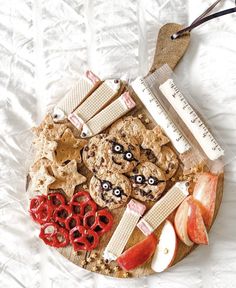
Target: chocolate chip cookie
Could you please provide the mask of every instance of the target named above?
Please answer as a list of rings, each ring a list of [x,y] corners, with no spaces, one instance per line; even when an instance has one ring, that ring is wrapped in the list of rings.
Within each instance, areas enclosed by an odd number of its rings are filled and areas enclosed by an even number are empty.
[[[143,123],[137,117],[129,116],[128,117],[122,118],[114,123],[111,127],[109,131],[109,134],[115,135],[119,135],[124,138],[127,136],[136,138],[136,139],[140,145],[141,144],[143,140],[143,136],[146,129]]]
[[[100,134],[91,138],[86,146],[84,147],[82,155],[83,161],[86,167],[91,171],[95,173],[96,173],[100,166],[102,161],[103,161],[103,154],[100,148],[101,147],[103,142],[107,135],[108,134]]]
[[[127,175],[130,180],[132,184],[132,191],[131,196],[142,201],[156,201],[161,195],[164,190],[166,185],[166,181],[165,174],[161,169],[154,164],[150,162],[144,162],[135,167],[133,171]]]
[[[91,178],[90,185],[90,192],[91,196],[98,205],[102,207],[107,207],[110,209],[114,209],[120,207],[126,203],[131,192],[131,186],[130,182],[127,177],[121,174],[117,173],[105,172],[101,172],[103,173],[98,173]]]
[[[156,165],[162,169],[165,172],[167,180],[171,178],[176,172],[178,168],[179,164],[179,162],[177,156],[174,151],[170,148],[166,146],[162,146],[161,151],[158,156],[157,158]]]
[[[102,168],[114,173],[124,173],[129,172],[133,170],[135,166],[137,166],[140,160],[140,149],[138,144],[136,138],[128,137],[122,138],[119,136],[113,135],[109,135],[104,139],[99,147],[97,158],[102,158],[102,161],[99,161],[100,167],[96,168]]]

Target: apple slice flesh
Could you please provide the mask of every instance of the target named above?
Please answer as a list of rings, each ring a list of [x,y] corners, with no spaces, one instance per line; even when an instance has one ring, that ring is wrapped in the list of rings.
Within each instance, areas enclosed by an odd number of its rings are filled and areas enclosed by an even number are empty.
[[[212,223],[215,209],[216,196],[217,190],[218,179],[218,175],[206,172],[207,173],[202,173],[199,177],[194,188],[193,196],[200,204],[200,206],[205,225],[209,229]]]
[[[188,228],[187,230],[188,219],[189,205],[188,200],[192,198],[192,196],[188,196],[181,204],[178,208],[176,212],[174,221],[175,229],[179,239],[185,244],[188,246],[192,246],[193,244],[188,235]]]
[[[177,249],[177,239],[176,235],[175,230],[172,224],[169,220],[166,220],[165,224],[161,232],[161,233],[157,247],[153,257],[151,265],[152,269],[156,272],[161,272],[167,269],[173,262],[174,261]]]
[[[117,258],[117,262],[121,268],[127,271],[132,270],[143,264],[148,261],[155,251],[158,242],[156,236],[153,234],[151,234],[148,236],[142,241],[133,246],[124,252],[122,255]]]
[[[199,244],[203,244],[207,245],[209,241],[207,232],[203,219],[201,212],[201,210],[197,202],[192,198],[191,197],[188,201],[190,209],[189,210],[187,228],[188,226],[188,234],[190,238],[194,243]]]

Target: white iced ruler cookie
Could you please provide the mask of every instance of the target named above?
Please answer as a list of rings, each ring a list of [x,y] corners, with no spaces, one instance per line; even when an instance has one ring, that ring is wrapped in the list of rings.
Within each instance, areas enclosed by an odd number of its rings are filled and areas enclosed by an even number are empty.
[[[122,253],[130,237],[138,222],[138,221],[145,211],[147,207],[143,204],[133,199],[127,204],[127,207],[120,221],[109,242],[106,248],[105,249],[103,256],[104,259],[109,261],[116,260]]]
[[[157,98],[148,87],[143,78],[140,77],[131,83],[132,88],[133,88],[137,95],[149,112],[154,119],[157,124],[161,127],[169,138],[176,149],[181,154],[187,151],[191,148],[190,144],[188,142],[176,126],[172,121],[160,103]]]
[[[191,106],[180,91],[173,80],[174,79],[169,79],[163,83],[159,88],[163,94],[170,103],[189,129],[198,142],[209,159],[213,161],[224,155],[224,151],[217,142],[216,140]]]
[[[177,208],[188,195],[188,182],[184,181],[182,182],[178,182],[158,201],[156,203],[142,218],[137,225],[138,227],[146,236],[151,234],[173,211]]]
[[[53,117],[54,121],[59,121],[65,119],[86,97],[89,93],[94,87],[94,83],[93,85],[92,81],[85,77],[81,77],[72,88],[59,102],[55,107],[53,113]]]
[[[118,98],[113,102],[106,107],[86,123],[84,124],[82,129],[81,136],[82,138],[89,137],[90,137],[97,134],[106,128],[110,125],[115,121],[124,115],[137,105],[131,97],[128,91],[126,91]]]
[[[81,129],[84,123],[88,121],[95,115],[103,108],[108,104],[117,93],[120,87],[120,81],[115,79],[109,79],[111,80],[106,80],[77,108],[67,117],[76,128]]]

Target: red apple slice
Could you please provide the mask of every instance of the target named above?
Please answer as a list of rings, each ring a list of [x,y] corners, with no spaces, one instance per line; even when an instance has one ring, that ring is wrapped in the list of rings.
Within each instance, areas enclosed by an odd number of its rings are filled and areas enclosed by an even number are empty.
[[[142,241],[133,246],[127,250],[120,256],[117,258],[117,262],[121,268],[127,271],[132,270],[143,264],[147,261],[148,261],[155,251],[157,243],[158,242],[156,236],[153,234],[151,234]]]
[[[174,261],[177,249],[177,239],[174,227],[170,221],[166,220],[165,224],[162,230],[156,250],[152,260],[151,266],[154,271],[157,272],[161,272],[168,268],[173,262]]]
[[[189,198],[188,201],[190,209],[189,210],[187,226],[188,228],[188,233],[189,237],[194,243],[199,244],[203,244],[207,245],[209,241],[208,240],[208,236],[201,212],[201,210],[198,204],[193,198]]]
[[[192,246],[193,244],[193,243],[189,238],[187,228],[188,217],[189,207],[188,199],[192,198],[192,196],[188,196],[181,204],[178,208],[177,211],[175,215],[174,223],[176,232],[180,240],[188,246]]]
[[[201,210],[205,225],[209,229],[212,223],[215,209],[216,196],[218,179],[218,175],[217,175],[210,173],[204,173],[200,175],[194,188],[193,196],[198,202],[199,200]]]

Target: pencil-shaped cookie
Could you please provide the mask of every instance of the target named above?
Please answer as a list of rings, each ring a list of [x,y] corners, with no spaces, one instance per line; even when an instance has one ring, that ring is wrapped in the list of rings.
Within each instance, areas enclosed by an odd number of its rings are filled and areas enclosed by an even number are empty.
[[[81,129],[83,124],[90,120],[92,117],[111,101],[111,100],[117,93],[120,87],[120,81],[118,80],[105,80],[84,102],[67,117],[76,128]]]
[[[69,114],[73,112],[74,109],[84,101],[89,94],[93,92],[93,91],[98,85],[100,81],[99,78],[90,71],[86,72],[87,77],[80,77],[79,79],[69,92],[58,102],[53,111],[53,118],[55,122],[58,121],[62,120],[68,117]],[[93,77],[91,80],[91,75],[93,75]]]
[[[84,124],[82,129],[81,136],[83,138],[90,137],[97,134],[106,128],[110,125],[115,121],[124,115],[137,105],[131,97],[128,91],[126,91],[118,98],[113,102],[106,107],[97,114],[86,123]]]
[[[186,181],[182,181],[184,182],[179,182],[174,185],[167,193],[167,194],[160,199],[144,216],[139,222],[137,226],[146,236],[151,234],[171,213],[175,210],[188,195],[188,182]]]
[[[103,256],[104,259],[109,261],[116,260],[122,253],[131,235],[137,224],[139,219],[143,214],[146,208],[145,205],[133,199],[127,204],[127,207],[120,221],[109,242],[106,248],[105,249]]]

